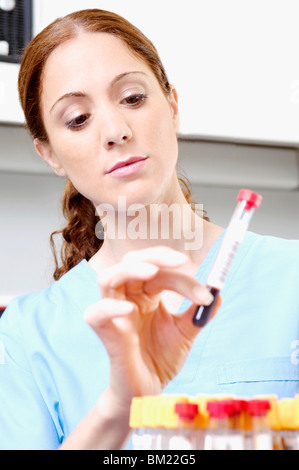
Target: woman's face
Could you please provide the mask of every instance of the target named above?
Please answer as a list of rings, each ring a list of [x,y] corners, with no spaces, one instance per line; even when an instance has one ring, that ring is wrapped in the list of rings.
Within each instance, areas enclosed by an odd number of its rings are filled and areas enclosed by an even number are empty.
[[[51,166],[58,175],[69,177],[78,191],[97,205],[101,203],[117,204],[117,196],[126,196],[127,203],[138,202],[144,205],[171,197],[178,152],[176,133],[178,129],[178,112],[175,92],[166,97],[153,73],[146,63],[134,56],[122,41],[111,35],[104,33],[87,33],[66,42],[53,51],[46,64],[43,75],[41,105],[44,122],[50,143],[35,141],[36,149]]]

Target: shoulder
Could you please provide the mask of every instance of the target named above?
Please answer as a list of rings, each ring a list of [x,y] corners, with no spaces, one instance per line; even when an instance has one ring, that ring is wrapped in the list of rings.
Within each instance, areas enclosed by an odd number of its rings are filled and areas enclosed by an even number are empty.
[[[97,302],[100,298],[96,276],[86,261],[72,269],[59,280],[41,291],[14,298],[10,303],[0,319],[0,364],[1,362],[1,354],[5,357],[6,363],[9,359],[21,370],[30,372],[32,369],[38,375],[43,367],[40,362],[51,362],[54,352],[61,357],[68,357],[71,364],[75,353],[70,347],[70,352],[67,351],[70,344],[70,336],[73,340],[73,348],[80,342],[90,344],[97,338],[85,321],[83,314],[88,305]]]
[[[224,288],[225,292],[229,291],[230,294],[242,291],[253,298],[259,293],[261,298],[265,293],[265,298],[272,297],[279,291],[284,293],[298,305],[299,299],[299,291],[295,287],[298,282],[299,274],[299,241],[286,239],[270,236],[264,236],[252,232],[248,232],[243,240],[233,264]]]
[[[240,250],[240,257],[243,264],[254,264],[257,270],[258,267],[282,267],[287,265],[289,268],[293,266],[299,269],[299,240],[292,240],[269,236],[260,235],[252,232],[248,232],[245,237]]]
[[[276,249],[279,247],[283,248],[287,250],[294,249],[299,247],[299,240],[295,239],[290,239],[272,236],[273,235],[261,235],[257,233],[251,232],[247,232],[246,237],[248,243],[254,244],[255,247],[266,247],[270,249]]]
[[[99,300],[99,292],[96,275],[85,260],[84,260],[55,282],[43,290],[16,297],[10,302],[0,321],[0,332],[10,324],[22,322],[26,330],[26,322],[37,325],[49,325],[49,322],[54,321],[55,316],[59,315],[61,319],[66,316],[69,319],[77,313],[85,310],[89,304],[93,303]]]
[[[0,320],[0,401],[4,407],[1,419],[5,431],[0,438],[0,448],[20,447],[21,448],[40,448],[57,449],[72,418],[68,417],[63,423],[61,412],[71,395],[66,384],[73,390],[80,390],[80,380],[87,364],[82,361],[81,347],[85,350],[90,349],[88,358],[101,347],[96,336],[84,321],[82,313],[86,304],[92,303],[98,295],[97,279],[87,262],[81,262],[58,281],[42,291],[14,298],[8,306]],[[31,418],[26,425],[30,431],[25,435],[16,423],[26,420],[29,409]],[[83,410],[76,407],[75,418]]]

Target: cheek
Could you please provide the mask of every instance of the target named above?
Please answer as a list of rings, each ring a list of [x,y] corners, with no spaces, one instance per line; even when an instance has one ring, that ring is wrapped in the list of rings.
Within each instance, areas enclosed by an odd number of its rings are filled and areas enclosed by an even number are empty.
[[[177,146],[176,126],[172,118],[172,114],[170,109],[167,104],[166,108],[165,106],[156,107],[152,110],[151,115],[146,118],[140,125],[141,129],[143,128],[143,135],[146,135],[153,145],[157,146],[171,150]]]
[[[161,165],[165,164],[168,168],[176,165],[177,160],[178,156],[178,145],[176,132],[175,127],[172,120],[166,118],[157,121],[155,131],[153,128],[152,139],[154,144],[161,157]]]
[[[80,137],[79,135],[80,131],[73,134],[79,134],[73,136],[71,135],[64,136],[54,139],[54,144],[52,147],[57,158],[67,171],[72,173],[78,169],[86,168],[87,169],[89,165],[86,165],[87,160],[91,163],[90,161],[94,152],[93,153],[92,148],[91,139],[86,139],[82,138],[82,132]]]

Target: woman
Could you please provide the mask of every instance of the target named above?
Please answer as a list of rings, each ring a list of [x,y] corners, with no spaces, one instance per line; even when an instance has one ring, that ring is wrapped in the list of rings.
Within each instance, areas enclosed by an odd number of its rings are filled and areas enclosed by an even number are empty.
[[[298,243],[270,239],[248,234],[223,294],[223,305],[214,320],[200,332],[191,322],[197,304],[209,305],[213,299],[203,283],[222,238],[223,229],[198,216],[191,208],[189,192],[180,183],[175,170],[178,153],[176,134],[179,126],[178,100],[175,88],[169,85],[166,74],[153,45],[142,33],[121,17],[101,10],[85,10],[57,20],[32,40],[23,57],[19,78],[19,92],[27,123],[38,152],[56,174],[67,179],[63,205],[68,224],[63,230],[62,265],[57,265],[54,275],[56,282],[45,291],[13,300],[0,322],[0,338],[5,348],[5,362],[0,369],[1,448],[111,449],[123,447],[129,435],[128,418],[131,398],[136,395],[157,394],[164,390],[181,393],[224,392],[249,394],[266,392],[270,382],[273,386],[271,393],[293,394],[298,388],[298,371],[280,372],[278,388],[270,357],[290,354],[290,340],[298,330],[298,320],[294,317],[284,332],[276,319],[269,331],[272,336],[270,344],[264,332],[271,322],[270,312],[263,312],[272,298],[291,315],[299,306],[298,294],[290,288],[288,300],[275,296],[271,290],[262,298],[260,282],[271,277],[274,285],[287,263],[290,274],[298,267]],[[247,376],[241,363],[237,363],[237,388],[228,384],[222,364],[247,360]],[[179,207],[178,212],[172,214],[175,224],[166,224],[169,230],[166,238],[160,208]],[[140,236],[132,236],[132,223],[136,230],[136,207],[139,211],[138,223],[145,229]],[[265,369],[261,354],[274,375],[261,380],[261,370]],[[244,333],[250,334],[257,320],[261,329],[248,342]],[[277,263],[270,267],[267,262],[278,250]],[[199,234],[204,243],[187,244]],[[261,369],[253,381],[252,376],[256,363]],[[285,385],[293,372],[293,387]],[[254,386],[243,386],[248,382],[256,382]],[[244,284],[249,282],[248,291],[244,292]]]

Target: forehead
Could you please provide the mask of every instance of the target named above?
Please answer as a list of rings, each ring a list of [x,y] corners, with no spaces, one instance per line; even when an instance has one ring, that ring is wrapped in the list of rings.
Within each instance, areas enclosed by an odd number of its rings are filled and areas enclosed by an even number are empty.
[[[126,72],[131,69],[152,73],[152,71],[142,58],[133,53],[123,41],[113,35],[105,33],[85,33],[63,43],[53,51],[46,62],[43,74],[43,85],[51,83],[51,88],[67,85],[71,85],[73,81],[77,81],[83,78],[92,80],[93,74],[96,74],[98,80],[107,78],[108,79],[120,73]]]

